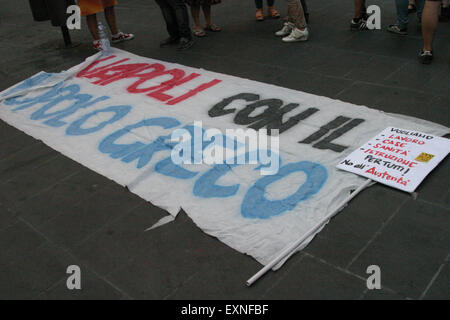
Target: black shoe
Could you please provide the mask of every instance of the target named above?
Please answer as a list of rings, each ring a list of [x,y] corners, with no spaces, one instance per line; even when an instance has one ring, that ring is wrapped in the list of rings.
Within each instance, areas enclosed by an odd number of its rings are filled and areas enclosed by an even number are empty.
[[[179,45],[177,49],[178,51],[185,50],[191,47],[194,43],[194,42],[191,38],[187,38],[183,37],[181,39],[180,37]]]
[[[367,23],[367,21],[361,18],[357,19],[352,19],[351,22],[350,28],[353,30],[368,30]]]
[[[423,64],[430,64],[432,62],[433,58],[433,51],[427,51],[421,50],[418,57],[419,57],[419,61]]]
[[[176,38],[170,37],[160,42],[160,47],[165,47],[169,45],[171,45],[177,43],[180,39],[181,38]]]

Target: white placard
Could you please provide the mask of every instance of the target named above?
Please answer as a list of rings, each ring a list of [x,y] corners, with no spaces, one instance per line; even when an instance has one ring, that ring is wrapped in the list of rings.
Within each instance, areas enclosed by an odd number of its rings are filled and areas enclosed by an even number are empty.
[[[407,192],[413,192],[429,173],[447,156],[450,151],[450,140],[445,138],[432,135],[420,132],[397,128],[389,127],[358,149],[353,152],[338,164],[337,168],[364,176],[381,183]]]

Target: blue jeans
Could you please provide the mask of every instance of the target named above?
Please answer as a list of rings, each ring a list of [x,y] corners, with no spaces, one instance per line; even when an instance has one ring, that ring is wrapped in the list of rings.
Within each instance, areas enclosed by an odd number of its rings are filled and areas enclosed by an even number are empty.
[[[398,25],[400,29],[406,28],[408,24],[409,20],[408,19],[408,8],[409,0],[395,0],[396,4],[397,14],[397,25]],[[416,0],[417,16],[420,22],[422,14],[422,13],[424,6],[425,0]]]

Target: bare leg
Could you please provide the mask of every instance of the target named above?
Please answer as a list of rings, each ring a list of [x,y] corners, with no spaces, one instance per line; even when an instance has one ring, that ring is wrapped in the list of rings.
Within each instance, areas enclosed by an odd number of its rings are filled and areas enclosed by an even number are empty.
[[[88,28],[94,40],[99,40],[99,38],[97,28],[97,19],[96,14],[91,14],[93,15],[87,15],[86,17]]]
[[[202,8],[204,15],[207,27],[212,25],[211,16],[211,5],[203,5]]]
[[[361,14],[363,10],[365,4],[365,0],[354,0],[354,19],[358,19],[361,18]]]
[[[191,14],[194,21],[195,28],[197,29],[201,29],[200,14],[200,6],[196,6],[192,5],[191,8]]]
[[[119,31],[118,26],[117,28],[116,17],[114,7],[115,6],[113,6],[105,8],[104,13],[105,13],[105,17],[111,31],[111,34],[114,35],[118,33]]]
[[[426,1],[424,9],[422,15],[422,33],[424,41],[424,51],[428,51],[432,50],[432,45],[434,34],[437,28],[439,11],[440,6],[440,2],[436,1]]]

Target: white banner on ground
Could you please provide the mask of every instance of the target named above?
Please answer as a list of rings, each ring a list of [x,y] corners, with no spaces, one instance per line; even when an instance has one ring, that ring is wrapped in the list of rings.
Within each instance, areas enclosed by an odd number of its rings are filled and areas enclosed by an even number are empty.
[[[450,151],[450,140],[445,138],[431,135],[426,133],[391,127],[384,130],[362,146],[349,155],[337,165],[337,168],[364,176],[368,178],[386,185],[408,192],[413,192],[428,174],[447,156]]]
[[[415,118],[394,115],[337,100],[244,79],[137,56],[114,48],[111,56],[103,57],[97,54],[84,63],[59,74],[40,73],[0,94],[0,118],[78,162],[128,188],[132,192],[166,210],[173,216],[183,209],[201,229],[239,251],[250,255],[263,264],[267,264],[280,252],[305,234],[353,190],[362,184],[365,178],[335,168],[339,161],[383,129],[390,126],[437,135],[448,134],[449,128]],[[174,144],[170,140],[172,131],[182,128],[192,132],[200,129],[192,125],[196,121],[201,121],[203,130],[214,128],[223,132],[227,129],[279,129],[279,169],[276,175],[261,175],[259,165],[201,164],[175,164],[170,157]],[[304,247],[313,238],[309,237],[300,248]],[[204,146],[210,144],[212,140],[204,139]]]

